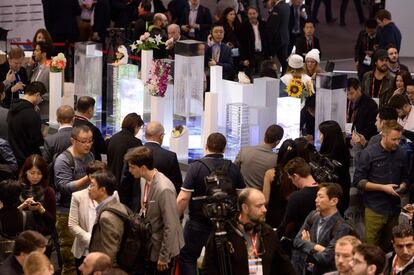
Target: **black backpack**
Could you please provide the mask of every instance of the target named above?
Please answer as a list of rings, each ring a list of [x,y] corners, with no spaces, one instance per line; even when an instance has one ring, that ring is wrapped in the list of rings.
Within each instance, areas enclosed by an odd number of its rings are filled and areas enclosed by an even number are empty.
[[[9,235],[3,233],[3,229],[2,222],[0,219],[0,264],[2,264],[7,257],[13,252],[15,241],[18,235],[13,236],[9,236]],[[22,232],[26,230],[27,220],[27,214],[25,211],[21,211],[22,215],[22,220],[23,228]]]
[[[204,198],[205,202],[203,208],[203,213],[207,218],[211,218],[213,215],[212,211],[215,212],[215,209],[211,209],[216,207],[217,203],[221,204],[222,208],[225,212],[220,214],[221,216],[230,217],[237,212],[237,195],[235,185],[229,174],[229,170],[232,163],[230,160],[223,159],[223,165],[214,165],[217,163],[211,159],[205,158],[197,160],[208,168],[210,174],[204,178],[204,181],[206,190]]]
[[[134,213],[133,211],[126,207],[128,214],[125,214],[113,208],[109,208],[104,210],[113,213],[119,217],[124,221],[124,230],[119,251],[117,253],[117,264],[124,270],[131,274],[143,274],[148,266],[150,253],[152,246],[151,235],[152,237],[152,232],[150,223],[145,223],[143,218],[138,213]]]

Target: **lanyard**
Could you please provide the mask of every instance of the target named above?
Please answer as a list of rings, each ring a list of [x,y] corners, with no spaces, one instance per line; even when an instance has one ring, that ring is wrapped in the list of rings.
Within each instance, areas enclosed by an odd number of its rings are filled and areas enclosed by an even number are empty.
[[[252,254],[256,257],[258,257],[257,244],[257,232],[256,234],[252,235],[254,234],[250,234],[251,239],[252,243]]]
[[[393,261],[392,275],[394,275],[398,274],[397,269],[397,257],[395,257]]]
[[[155,172],[152,176],[151,180],[146,182],[145,184],[144,191],[143,201],[143,205],[142,205],[144,209],[147,209],[148,207],[149,194],[152,187],[152,183],[156,173]]]
[[[371,97],[374,98],[374,92],[375,94],[374,88],[375,88],[374,86],[376,78],[375,77],[373,72],[372,88],[371,89]],[[383,82],[382,79],[380,85],[378,92],[378,99],[380,96],[381,90]]]

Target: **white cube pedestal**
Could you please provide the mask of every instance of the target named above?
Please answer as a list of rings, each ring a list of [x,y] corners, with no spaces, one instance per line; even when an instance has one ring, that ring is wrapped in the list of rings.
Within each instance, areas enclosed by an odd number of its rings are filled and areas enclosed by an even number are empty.
[[[284,129],[284,136],[280,144],[282,144],[284,140],[289,139],[294,139],[300,137],[300,121],[301,103],[301,99],[297,98],[289,97],[281,97],[277,99],[277,124]]]
[[[202,123],[203,127],[202,136],[202,144],[206,144],[207,139],[210,134],[218,131],[218,114],[217,110],[218,102],[218,94],[214,92],[207,92],[205,95],[205,107],[203,119]]]
[[[63,85],[64,78],[63,76],[63,72],[50,72],[49,79],[49,126],[53,128],[58,128],[58,124],[56,114],[56,110],[62,105]]]

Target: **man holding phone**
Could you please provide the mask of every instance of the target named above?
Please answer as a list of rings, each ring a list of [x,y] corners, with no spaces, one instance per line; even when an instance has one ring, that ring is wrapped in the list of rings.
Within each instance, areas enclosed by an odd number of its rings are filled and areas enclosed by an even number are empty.
[[[23,90],[25,85],[28,84],[28,81],[26,69],[22,67],[24,60],[24,51],[20,48],[11,48],[8,54],[8,61],[1,65],[0,66],[0,79],[5,86],[5,97],[3,100],[3,105],[8,108],[9,108],[13,99],[19,98],[24,94]]]

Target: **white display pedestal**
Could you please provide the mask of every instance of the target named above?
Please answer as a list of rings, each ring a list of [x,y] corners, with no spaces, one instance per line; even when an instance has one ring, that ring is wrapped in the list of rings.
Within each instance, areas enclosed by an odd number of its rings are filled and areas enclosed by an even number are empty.
[[[218,102],[218,93],[212,92],[207,92],[205,95],[205,108],[202,122],[203,128],[202,126],[203,131],[202,132],[202,144],[206,144],[207,140],[207,139],[210,134],[218,131],[218,114],[217,110]]]
[[[174,85],[169,84],[167,87],[167,90],[164,97],[150,96],[151,108],[151,121],[158,121],[163,125],[165,134],[165,140],[168,141],[173,127],[173,95]]]
[[[279,97],[277,100],[277,124],[284,129],[284,134],[283,138],[280,143],[281,145],[285,139],[297,139],[300,135],[300,122],[301,102],[301,98],[287,97]]]
[[[183,130],[181,136],[179,137],[175,137],[171,136],[170,139],[170,145],[169,149],[177,154],[178,161],[179,160],[188,160],[188,156],[189,150],[188,151],[189,145],[189,132],[187,127],[183,125]]]
[[[346,92],[347,78],[347,74],[327,73],[317,75],[316,83],[317,91],[316,95],[315,118],[315,135],[314,139],[316,148],[320,146],[319,139],[319,124],[328,120],[334,120],[339,124],[343,132],[346,132],[346,115],[347,97]]]
[[[145,85],[146,81],[149,79],[150,71],[152,66],[153,58],[153,50],[142,50],[141,53],[141,79]],[[150,119],[151,105],[151,97],[148,93],[144,93],[144,108],[143,113],[144,113],[143,118],[146,122]]]
[[[53,128],[58,128],[58,124],[56,115],[56,111],[62,104],[63,87],[63,83],[64,79],[63,72],[50,72],[49,77],[49,126]]]

